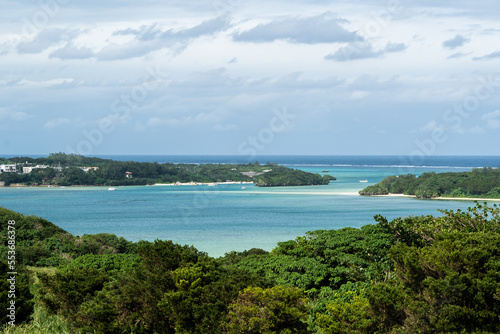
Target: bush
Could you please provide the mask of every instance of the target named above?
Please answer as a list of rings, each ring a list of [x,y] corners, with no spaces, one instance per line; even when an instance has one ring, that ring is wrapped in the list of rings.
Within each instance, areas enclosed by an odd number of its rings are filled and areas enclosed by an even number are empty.
[[[288,333],[293,334],[307,333],[307,325],[305,321],[307,318],[307,306],[308,300],[300,289],[276,286],[269,289],[264,289],[257,287],[250,287],[244,290],[238,297],[229,307],[228,320],[227,327],[228,333]]]

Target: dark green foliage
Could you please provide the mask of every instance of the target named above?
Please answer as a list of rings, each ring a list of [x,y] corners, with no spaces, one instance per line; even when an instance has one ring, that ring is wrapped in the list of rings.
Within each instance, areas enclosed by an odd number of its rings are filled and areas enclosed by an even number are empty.
[[[99,255],[97,254],[132,253],[136,253],[137,245],[127,240],[122,237],[118,237],[114,234],[100,233],[101,234],[87,235],[75,239],[76,246],[72,253],[75,257],[87,254],[92,254]]]
[[[25,267],[21,265],[17,265],[14,269],[17,274],[7,274],[13,271],[4,259],[0,259],[0,306],[1,312],[0,317],[2,325],[7,324],[12,321],[15,326],[28,321],[30,316],[33,312],[33,296],[29,289],[29,275]],[[12,308],[11,301],[15,301],[15,319],[8,317],[10,313],[9,307]],[[7,253],[1,253],[7,260]],[[4,225],[3,220],[1,225]]]
[[[385,275],[392,269],[392,263],[388,256],[388,251],[395,241],[394,237],[378,226],[368,225],[360,229],[348,228],[337,230],[308,232],[307,236],[298,238],[292,241],[282,242],[269,254],[246,256],[235,266],[255,272],[261,272],[277,285],[298,287],[312,295],[319,291],[322,287],[329,287],[336,289],[349,282],[368,282],[384,280]]]
[[[16,236],[16,259],[18,263],[30,266],[57,266],[66,264],[73,259],[86,254],[95,254],[136,253],[136,249],[137,245],[121,237],[117,237],[116,235],[103,233],[94,235],[85,235],[81,237],[76,237],[44,219],[33,216],[25,216],[7,209],[0,208],[0,221],[2,221],[0,237],[0,250],[4,255],[7,250],[6,246],[7,242],[7,224],[2,223],[10,220],[15,220]]]
[[[395,236],[397,240],[408,245],[420,246],[430,245],[438,233],[447,231],[474,232],[479,232],[500,233],[500,207],[496,204],[490,207],[485,204],[481,204],[476,202],[476,206],[470,208],[466,211],[458,210],[456,212],[449,210],[439,210],[445,215],[441,217],[428,216],[399,218],[389,222],[380,215],[375,216],[375,220],[379,222],[379,226]]]
[[[222,182],[229,181],[248,182],[253,181],[260,186],[285,186],[328,184],[330,180],[336,179],[328,175],[323,176],[272,164],[261,165],[257,162],[246,164],[205,164],[201,165],[189,164],[157,163],[126,161],[117,161],[58,153],[50,155],[46,158],[40,158],[34,159],[26,157],[18,157],[9,159],[11,163],[15,162],[22,164],[27,163],[47,165],[53,167],[59,166],[63,167],[62,172],[56,172],[53,168],[37,169],[28,174],[6,173],[0,173],[0,181],[4,181],[6,186],[11,184],[22,183],[30,185],[53,184],[62,186],[79,185],[100,185],[113,186],[144,185],[158,183],[193,182]],[[99,167],[95,170],[83,171],[83,167]],[[131,172],[133,177],[127,178],[125,172]],[[249,175],[255,176],[253,180]],[[248,171],[253,173],[247,175]]]
[[[174,333],[174,322],[168,317],[158,305],[166,293],[176,289],[175,282],[172,272],[191,263],[196,263],[200,257],[205,256],[203,253],[199,252],[193,247],[177,245],[171,241],[163,241],[157,240],[153,243],[145,242],[138,247],[138,252],[142,258],[142,266],[136,271],[131,279],[126,279],[133,285],[122,288],[122,294],[117,297],[117,301],[122,304],[127,304],[132,307],[132,310],[119,310],[119,312],[135,312],[138,317],[138,329],[148,331],[155,331],[159,333]],[[136,312],[136,308],[140,308]]]
[[[123,254],[89,255],[76,259],[66,267],[58,270],[54,276],[41,275],[40,279],[44,290],[44,295],[42,300],[51,311],[65,316],[75,328],[95,329],[105,333],[121,333],[123,329],[138,332],[144,332],[173,333],[173,324],[157,306],[165,293],[175,288],[175,283],[171,274],[173,270],[192,262],[196,262],[201,253],[191,247],[177,245],[169,241],[156,241],[155,243],[141,242],[138,248],[138,254]]]
[[[58,270],[54,276],[42,273],[38,275],[43,287],[43,293],[42,302],[46,305],[48,309],[63,316],[73,323],[77,323],[77,316],[81,304],[93,298],[96,292],[100,291],[104,287],[104,283],[108,280],[106,273],[100,272],[96,269],[83,267],[81,268],[75,268]]]
[[[373,332],[373,328],[376,323],[369,314],[369,300],[354,291],[347,291],[345,292],[335,292],[326,305],[324,311],[315,315],[315,322],[317,327],[319,327],[324,334],[349,333],[366,333]]]
[[[225,254],[224,257],[220,257],[218,260],[220,263],[226,266],[237,264],[245,258],[254,255],[254,256],[265,255],[269,254],[269,252],[258,248],[251,248],[253,249],[243,251],[241,252],[232,251],[228,253]]]
[[[51,250],[47,248],[47,244],[52,237],[57,236],[65,237],[67,232],[53,224],[41,218],[33,216],[25,216],[10,210],[0,208],[0,220],[1,224],[0,243],[0,250],[2,254],[7,254],[7,221],[11,220],[15,221],[16,241],[16,259],[17,263],[25,265],[34,265],[39,261],[49,258],[52,254]]]
[[[243,333],[285,333],[294,334],[307,333],[307,326],[305,322],[307,318],[307,304],[308,300],[300,289],[287,287],[276,286],[269,289],[264,289],[257,287],[250,287],[244,290],[238,297],[229,307],[227,328],[227,332],[236,334]]]
[[[368,296],[374,317],[379,320],[381,328],[399,328],[407,332],[434,333],[467,332],[500,332],[500,294],[500,235],[478,232],[470,233],[452,232],[439,234],[432,246],[421,248],[410,247],[402,244],[395,246],[391,253],[395,262],[397,279],[373,287]]]
[[[362,195],[385,195],[390,193],[397,194],[414,195],[419,198],[448,197],[467,197],[490,198],[500,198],[500,169],[489,168],[475,169],[471,172],[447,173],[425,173],[417,178],[412,174],[387,177],[380,182],[372,186],[367,187],[359,192]]]
[[[405,193],[405,194],[409,191],[414,191],[416,179],[415,175],[407,174],[408,175],[390,176],[385,178],[380,182],[372,186],[370,186],[360,191],[360,195],[386,195],[390,193]]]
[[[33,216],[25,216],[10,210],[4,208],[0,208],[0,221],[2,222],[1,229],[1,237],[4,238],[6,235],[7,225],[3,223],[12,220],[16,221],[15,228],[16,226],[16,241],[19,242],[34,240],[38,240],[42,241],[56,234],[67,233],[67,232],[44,219]],[[3,244],[6,239],[2,239],[0,240]]]
[[[64,267],[70,271],[76,269],[91,268],[95,269],[99,272],[105,273],[108,275],[114,275],[118,272],[131,272],[135,270],[140,266],[141,258],[138,254],[108,254],[98,255],[88,254],[77,258]]]
[[[261,284],[265,283],[257,276],[241,270],[220,268],[213,259],[206,257],[201,259],[195,264],[190,264],[186,267],[182,267],[172,272],[175,283],[175,289],[165,294],[159,305],[167,317],[169,317],[174,325],[176,333],[214,333],[222,330],[222,321],[227,313],[228,304],[237,297],[239,292],[249,285]]]
[[[265,276],[277,285],[288,286],[295,286],[305,290],[316,288],[329,285],[332,278],[332,269],[325,264],[312,258],[297,258],[292,256],[271,254],[267,256],[254,256],[248,257],[239,263],[237,267],[257,272],[264,272]]]
[[[140,333],[216,333],[221,332],[228,305],[238,296],[238,292],[250,285],[259,286],[270,286],[259,276],[240,269],[223,267],[215,260],[191,247],[178,245],[168,241],[157,241],[153,243],[142,242],[138,248],[142,261],[135,254],[86,255],[75,260],[66,267],[59,270],[49,283],[47,277],[42,278],[42,282],[47,292],[43,300],[53,311],[64,315],[75,327],[95,330],[104,333],[120,333],[124,330]],[[89,291],[89,283],[77,279],[84,270],[88,270],[88,274],[97,284],[92,285],[92,293],[81,293],[74,299],[65,288],[69,272],[77,276],[73,279],[75,291]],[[72,316],[65,314],[70,308]],[[68,299],[76,303],[68,305]],[[88,298],[78,297],[84,295]]]
[[[407,331],[403,325],[405,320],[407,308],[405,303],[409,302],[405,293],[406,292],[399,279],[393,278],[392,280],[371,286],[371,288],[367,289],[365,296],[369,302],[369,308],[365,309],[366,315],[371,319],[373,328],[378,328],[378,332],[385,333],[389,333],[394,332],[394,329],[402,329],[402,332],[421,332],[416,328]]]
[[[219,259],[214,259],[190,246],[182,246],[169,241],[141,242],[134,244],[110,234],[89,235],[77,238],[38,217],[26,217],[5,209],[0,209],[2,221],[15,219],[19,234],[18,248],[24,263],[55,263],[61,258],[59,269],[37,269],[40,284],[35,284],[33,290],[46,309],[63,317],[72,327],[72,332],[119,333],[398,333],[475,333],[500,332],[500,208],[477,204],[466,211],[442,211],[442,217],[429,216],[398,218],[390,222],[380,216],[376,217],[378,225],[366,225],[360,229],[350,228],[314,231],[296,239],[279,243],[271,253],[258,249],[241,252],[232,252]],[[28,290],[28,278],[21,265],[19,269],[19,319],[26,319],[32,311],[32,298]],[[2,242],[6,241],[4,224],[2,224]],[[44,274],[39,271],[56,272]]]
[[[293,186],[316,185],[327,185],[331,180],[335,180],[334,177],[327,175],[323,176],[316,174],[308,173],[300,170],[292,169],[281,166],[275,166],[271,171],[258,176],[254,177],[254,181],[257,186],[265,187],[282,186]]]

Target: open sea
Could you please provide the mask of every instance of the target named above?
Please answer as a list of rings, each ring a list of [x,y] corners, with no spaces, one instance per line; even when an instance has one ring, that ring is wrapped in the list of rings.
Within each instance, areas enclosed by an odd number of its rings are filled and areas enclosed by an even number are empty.
[[[98,156],[115,160],[184,163],[227,163],[270,162],[311,172],[333,175],[338,179],[325,186],[260,188],[248,183],[243,190],[242,185],[192,186],[149,186],[117,187],[116,191],[108,191],[106,187],[77,187],[55,188],[29,187],[0,187],[0,206],[28,215],[36,215],[46,219],[75,235],[102,233],[112,233],[132,241],[161,239],[194,246],[198,249],[216,257],[233,250],[241,251],[252,248],[270,250],[275,247],[277,242],[294,239],[312,230],[362,226],[374,223],[373,216],[379,214],[391,219],[402,216],[417,215],[440,215],[438,209],[464,209],[475,204],[471,201],[449,200],[424,200],[394,197],[363,197],[356,193],[363,188],[381,181],[386,176],[411,173],[418,175],[427,172],[469,171],[478,167],[500,167],[500,156],[434,156],[426,158],[394,156],[258,156],[250,159],[244,156],[161,156],[132,155],[128,156]]]

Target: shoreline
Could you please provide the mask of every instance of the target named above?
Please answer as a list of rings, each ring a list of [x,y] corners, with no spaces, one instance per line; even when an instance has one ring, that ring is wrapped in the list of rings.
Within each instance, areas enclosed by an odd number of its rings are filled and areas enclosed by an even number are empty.
[[[166,183],[168,184],[160,183],[156,183],[151,186],[186,186],[207,185],[211,185],[213,186],[221,184],[252,184],[255,182],[249,181],[226,181],[224,182],[212,182],[208,183],[194,182],[182,183],[178,182],[174,183]]]
[[[12,184],[8,186],[0,186],[0,190],[2,188],[8,189],[9,188],[60,188],[83,187],[104,187],[102,188],[111,187],[122,187],[145,186],[184,186],[207,185],[212,185],[235,184],[255,184],[251,181],[226,181],[224,182],[216,182],[204,183],[198,182],[180,183],[180,182],[164,184],[162,183],[157,183],[149,185],[120,185],[116,186],[104,185],[70,185],[66,186],[52,185],[36,185],[16,184]]]
[[[482,198],[474,198],[454,197],[434,197],[430,198],[425,198],[425,200],[452,200],[471,201],[500,201],[500,199]],[[370,196],[375,197],[403,197],[419,199],[424,199],[422,198],[416,198],[418,197],[414,195],[394,194],[388,194],[386,195],[363,195],[370,197]]]

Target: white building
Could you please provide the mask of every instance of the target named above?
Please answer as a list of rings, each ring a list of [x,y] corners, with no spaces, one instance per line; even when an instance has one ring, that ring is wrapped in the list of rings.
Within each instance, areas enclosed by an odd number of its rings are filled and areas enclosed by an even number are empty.
[[[5,172],[16,172],[17,170],[16,164],[3,164],[5,165],[0,165],[0,173]]]
[[[23,167],[23,174],[27,174],[32,172],[35,169],[43,169],[51,167],[47,165],[35,165],[37,166],[33,166]]]

